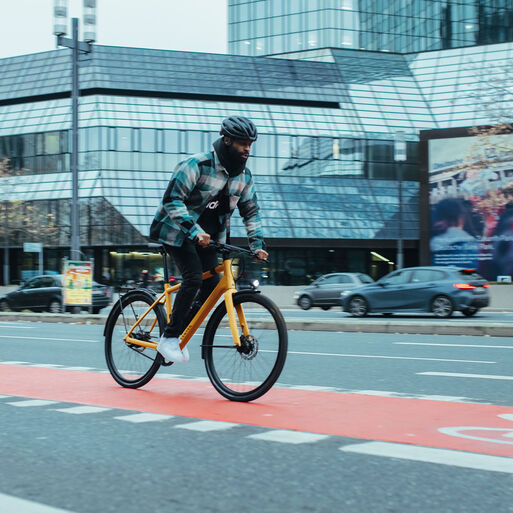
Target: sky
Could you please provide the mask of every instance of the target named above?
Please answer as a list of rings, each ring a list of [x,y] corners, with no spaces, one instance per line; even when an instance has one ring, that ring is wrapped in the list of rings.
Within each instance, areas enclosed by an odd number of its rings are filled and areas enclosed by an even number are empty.
[[[119,46],[125,46],[201,52],[226,53],[227,45],[227,0],[97,0],[97,44]],[[0,58],[51,50],[56,48],[56,38],[53,34],[53,8],[54,0],[0,0]],[[69,0],[69,17],[82,17],[82,0]]]

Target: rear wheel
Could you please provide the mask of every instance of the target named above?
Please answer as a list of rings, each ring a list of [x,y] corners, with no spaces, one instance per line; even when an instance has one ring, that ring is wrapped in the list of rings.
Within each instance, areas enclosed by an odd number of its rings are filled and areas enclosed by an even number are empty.
[[[331,306],[321,306],[321,309],[325,311],[330,310]]]
[[[448,297],[443,295],[439,295],[434,298],[431,305],[431,310],[433,314],[437,317],[442,318],[447,318],[451,316],[454,309],[452,302]]]
[[[355,296],[349,301],[347,310],[352,316],[357,317],[363,317],[367,315],[369,308],[367,301],[363,297],[359,296]]]
[[[463,310],[462,309],[462,314],[467,317],[470,317],[475,315],[479,310],[478,308],[474,307],[469,307]]]
[[[148,292],[137,289],[122,296],[120,300],[115,303],[107,320],[105,330],[105,353],[107,365],[114,379],[121,385],[128,388],[138,388],[149,382],[157,372],[162,362],[162,356],[154,349],[128,343],[124,339],[130,329],[153,303],[156,299]],[[166,317],[162,305],[158,304],[154,307],[131,334],[134,339],[150,342],[157,342],[166,325]]]
[[[288,338],[285,322],[277,306],[268,298],[258,293],[242,293],[233,295],[234,305],[242,305],[250,335],[240,337],[241,345],[235,347],[229,327],[225,302],[221,303],[212,314],[204,333],[202,354],[205,360],[207,373],[213,385],[220,394],[233,401],[251,401],[265,394],[277,380],[283,368],[287,354]]]
[[[0,311],[2,311],[4,312],[9,310],[9,306],[7,301],[5,300],[1,300],[0,303]]]

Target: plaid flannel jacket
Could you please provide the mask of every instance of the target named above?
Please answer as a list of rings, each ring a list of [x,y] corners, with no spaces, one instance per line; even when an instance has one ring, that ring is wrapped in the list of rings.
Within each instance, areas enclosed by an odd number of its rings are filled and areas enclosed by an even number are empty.
[[[215,238],[220,242],[226,242],[232,213],[237,206],[244,223],[248,237],[250,248],[254,251],[263,248],[264,244],[258,204],[251,172],[247,168],[240,174],[232,178],[221,164],[215,151],[193,155],[177,165],[150,228],[150,238],[172,246],[181,246],[186,236],[191,240],[204,230],[196,223],[208,203],[227,185],[229,211],[221,215],[219,221],[222,228]]]

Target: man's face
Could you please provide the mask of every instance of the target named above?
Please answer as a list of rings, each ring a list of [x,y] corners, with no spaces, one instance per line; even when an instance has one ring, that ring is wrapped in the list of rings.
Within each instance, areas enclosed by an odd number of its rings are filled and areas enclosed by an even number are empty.
[[[242,163],[246,163],[246,162],[249,157],[250,153],[250,149],[253,143],[253,141],[248,140],[234,139],[225,136],[224,141],[228,147],[231,154],[239,158]]]

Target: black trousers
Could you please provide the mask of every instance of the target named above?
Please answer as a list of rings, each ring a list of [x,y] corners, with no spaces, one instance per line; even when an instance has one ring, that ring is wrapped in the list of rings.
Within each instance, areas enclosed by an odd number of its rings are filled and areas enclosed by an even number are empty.
[[[202,280],[202,272],[212,269],[218,265],[217,251],[213,248],[202,248],[187,238],[181,247],[166,246],[166,250],[173,258],[183,278],[181,286],[175,297],[170,320],[164,331],[164,336],[170,338],[179,336],[221,279],[217,274],[206,280]]]

